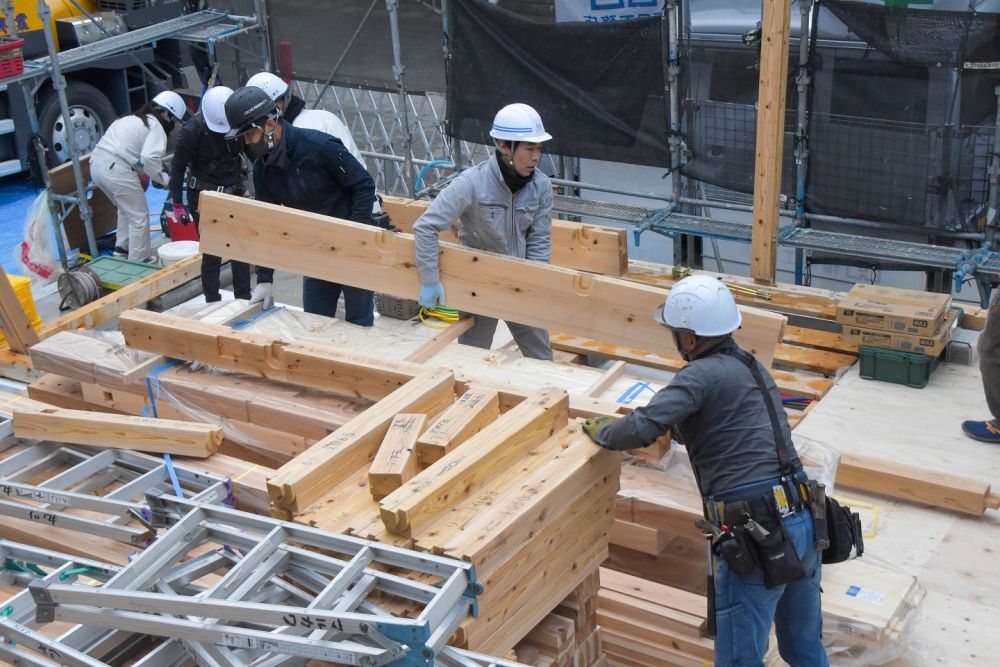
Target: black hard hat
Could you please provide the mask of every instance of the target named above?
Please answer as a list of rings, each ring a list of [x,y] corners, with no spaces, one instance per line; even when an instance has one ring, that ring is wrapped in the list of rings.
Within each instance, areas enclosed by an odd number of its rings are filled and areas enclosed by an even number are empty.
[[[249,131],[266,119],[276,117],[276,106],[273,100],[262,90],[255,87],[246,86],[236,90],[228,99],[225,104],[225,114],[231,129],[226,135],[227,139],[241,136]]]

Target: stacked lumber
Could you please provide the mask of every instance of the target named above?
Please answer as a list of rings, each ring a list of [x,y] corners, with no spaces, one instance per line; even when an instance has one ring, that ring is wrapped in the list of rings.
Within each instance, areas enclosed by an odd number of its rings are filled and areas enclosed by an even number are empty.
[[[517,661],[536,667],[591,667],[607,664],[602,645],[602,630],[597,624],[597,595],[600,588],[600,575],[595,571],[570,595],[565,599],[515,646]]]
[[[621,457],[596,446],[581,429],[582,420],[569,420],[567,393],[551,387],[532,394],[423,469],[415,450],[422,426],[436,422],[435,415],[455,414],[454,378],[441,370],[407,385],[280,470],[268,482],[277,511],[293,511],[295,520],[326,529],[472,561],[485,591],[479,598],[479,617],[462,625],[453,641],[456,645],[502,655],[586,580],[606,558]],[[386,468],[391,461],[410,471],[389,482]],[[594,646],[590,631],[578,637]]]
[[[653,664],[666,666],[695,667],[711,663],[714,656],[713,641],[704,636],[706,625],[706,604],[703,596],[647,581],[643,579],[602,568],[600,572],[601,587],[598,596],[597,619],[604,632],[604,649],[610,665],[645,667]]]

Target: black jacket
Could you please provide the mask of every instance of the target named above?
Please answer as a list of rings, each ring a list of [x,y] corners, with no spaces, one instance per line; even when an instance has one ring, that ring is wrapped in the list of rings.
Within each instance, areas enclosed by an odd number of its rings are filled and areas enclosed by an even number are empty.
[[[169,191],[171,199],[174,203],[182,203],[182,193],[186,183],[185,172],[190,166],[190,172],[197,180],[213,186],[232,186],[240,184],[242,164],[239,149],[234,142],[226,142],[224,135],[209,130],[200,112],[183,124],[178,134],[171,166]]]
[[[372,224],[371,214],[376,190],[374,181],[364,166],[353,157],[340,140],[318,131],[293,127],[290,122],[282,121],[282,137],[280,142],[266,158],[258,159],[253,165],[253,179],[256,199],[321,214],[367,224]],[[257,267],[258,282],[272,282],[274,270],[263,267]]]

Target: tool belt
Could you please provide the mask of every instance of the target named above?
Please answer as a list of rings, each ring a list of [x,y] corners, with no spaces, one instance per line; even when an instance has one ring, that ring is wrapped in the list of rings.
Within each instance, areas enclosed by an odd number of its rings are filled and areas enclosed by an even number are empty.
[[[753,518],[760,520],[771,515],[775,509],[780,517],[793,514],[807,505],[810,499],[809,480],[802,471],[790,477],[772,479],[741,486],[711,496],[703,499],[703,509],[705,518],[717,525],[734,523],[731,519],[739,516],[745,511]]]
[[[235,194],[243,191],[242,184],[221,185],[190,175],[187,180],[187,187],[189,190],[208,191],[213,191],[228,194]]]
[[[790,476],[744,485],[704,499],[705,514],[715,536],[715,547],[734,574],[747,575],[762,568],[766,587],[773,588],[804,578],[806,574],[795,549],[795,545],[784,524],[783,518],[807,507],[810,497],[808,478],[801,472]]]

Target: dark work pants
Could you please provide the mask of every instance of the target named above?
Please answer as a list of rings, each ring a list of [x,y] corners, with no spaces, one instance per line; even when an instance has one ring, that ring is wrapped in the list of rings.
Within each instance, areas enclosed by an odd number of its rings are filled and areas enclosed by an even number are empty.
[[[374,319],[374,292],[366,290],[308,277],[303,277],[303,308],[305,312],[334,318],[341,291],[344,295],[346,314],[346,321],[356,325],[369,327],[373,325]]]
[[[1000,420],[1000,286],[993,290],[985,327],[979,336],[978,349],[980,360],[980,368],[987,404],[994,420]]]
[[[220,290],[221,258],[217,256],[203,253],[202,258],[201,279],[203,292],[206,302],[216,302],[221,300]],[[249,300],[251,296],[251,268],[249,264],[232,260],[231,264],[233,281],[233,289],[235,298]],[[200,222],[198,203],[201,190],[188,190],[188,209],[196,225]]]

